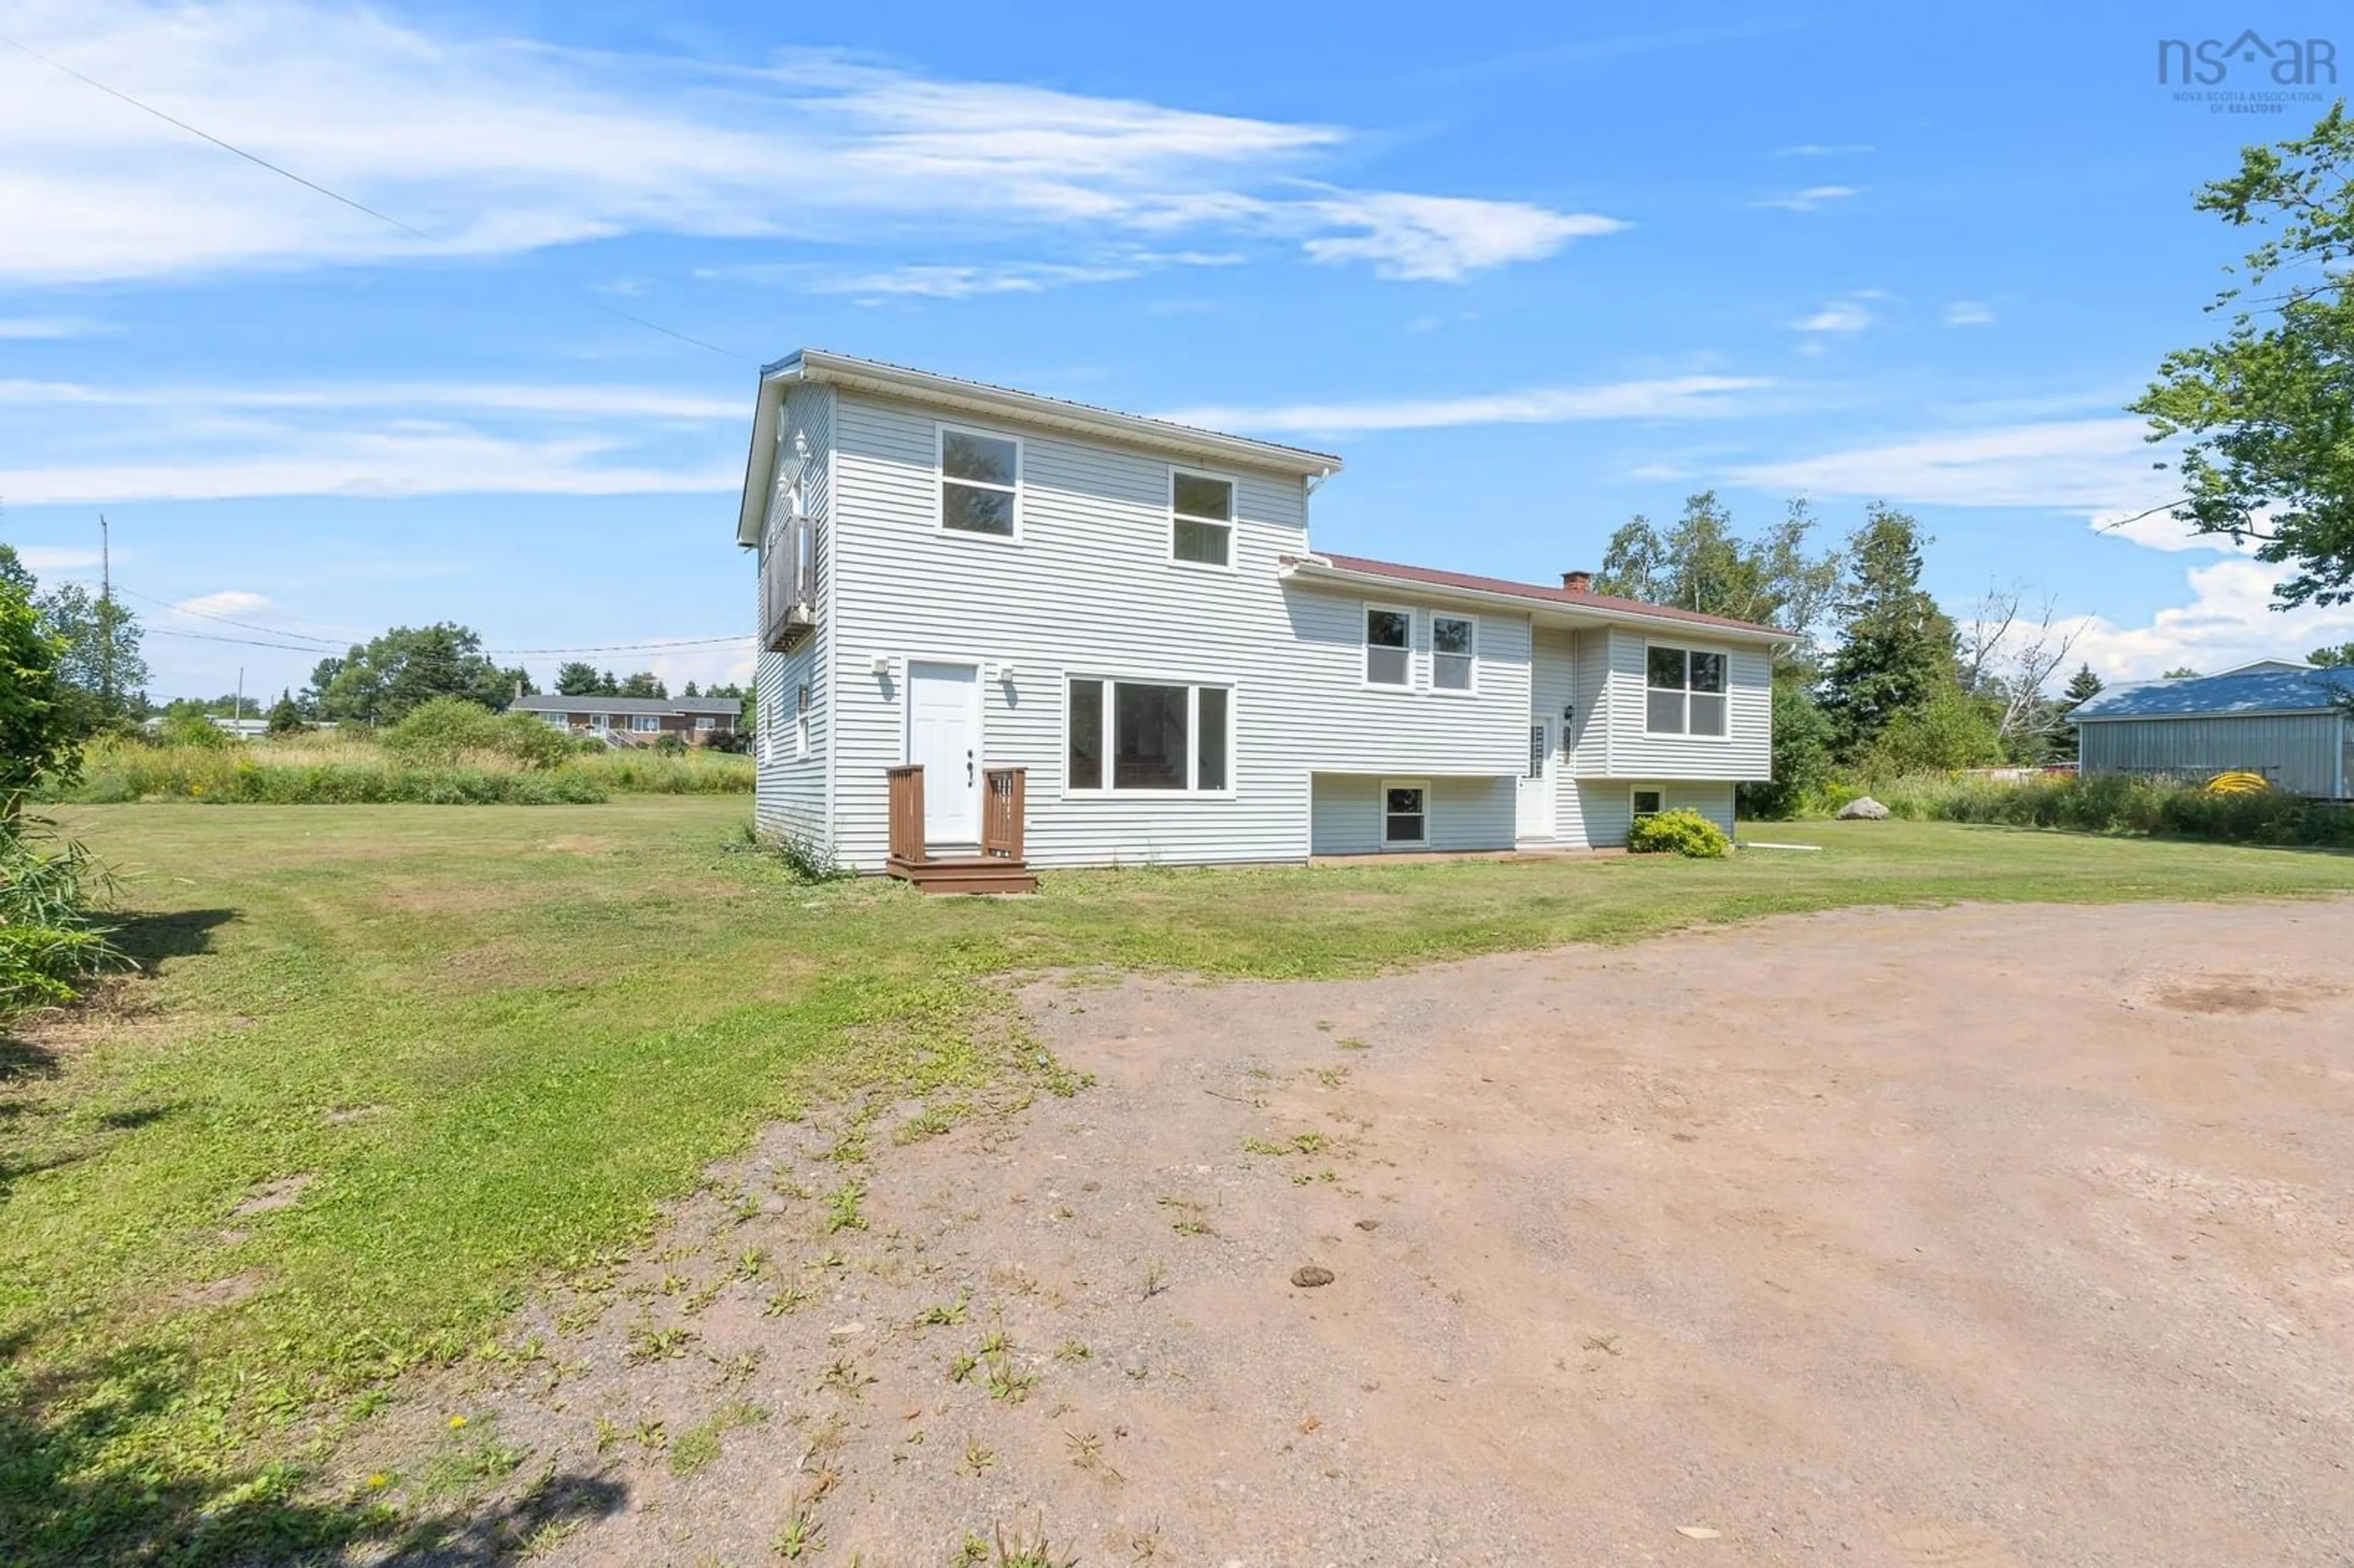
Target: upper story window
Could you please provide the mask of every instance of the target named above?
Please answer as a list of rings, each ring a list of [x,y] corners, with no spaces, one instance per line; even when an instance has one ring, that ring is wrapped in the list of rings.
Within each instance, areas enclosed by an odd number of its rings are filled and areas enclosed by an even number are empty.
[[[1461,693],[1475,692],[1476,621],[1471,618],[1433,613],[1431,620],[1432,683],[1435,690]]]
[[[1727,734],[1726,656],[1720,652],[1654,645],[1648,647],[1646,726],[1648,733],[1721,737]]]
[[[1181,562],[1225,567],[1232,565],[1235,487],[1231,480],[1180,470],[1172,470],[1172,559]]]
[[[1022,445],[1018,439],[942,425],[939,429],[940,518],[942,529],[1010,538],[1018,537]]]
[[[1368,606],[1365,610],[1365,680],[1368,684],[1404,687],[1410,683],[1411,611]]]

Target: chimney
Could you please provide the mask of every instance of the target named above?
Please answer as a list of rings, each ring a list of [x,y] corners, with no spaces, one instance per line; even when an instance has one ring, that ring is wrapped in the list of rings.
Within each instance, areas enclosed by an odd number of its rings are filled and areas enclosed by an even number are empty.
[[[1563,589],[1575,592],[1592,592],[1592,574],[1585,570],[1564,571],[1562,576]]]

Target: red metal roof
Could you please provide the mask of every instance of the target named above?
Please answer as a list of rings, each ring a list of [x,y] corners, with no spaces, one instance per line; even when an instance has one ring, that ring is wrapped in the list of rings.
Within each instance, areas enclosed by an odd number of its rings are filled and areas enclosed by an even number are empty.
[[[1315,557],[1339,569],[1429,586],[1511,596],[1558,604],[1787,637],[1790,634],[1777,628],[1609,595],[1535,585],[1321,552]],[[1285,561],[1306,561],[1311,557],[1286,556]]]

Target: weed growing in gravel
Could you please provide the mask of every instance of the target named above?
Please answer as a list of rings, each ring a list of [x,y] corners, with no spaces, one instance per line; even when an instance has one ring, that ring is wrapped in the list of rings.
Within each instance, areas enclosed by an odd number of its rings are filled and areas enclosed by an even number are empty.
[[[684,1432],[671,1448],[668,1462],[673,1472],[683,1475],[691,1474],[719,1457],[720,1450],[719,1436],[726,1431],[767,1421],[769,1411],[738,1398],[723,1403],[706,1420]]]
[[[645,1324],[633,1329],[629,1334],[625,1347],[625,1360],[634,1365],[662,1360],[684,1358],[695,1336],[692,1331],[682,1327],[657,1328]]]
[[[821,1386],[832,1388],[854,1399],[863,1398],[863,1387],[876,1381],[875,1375],[863,1372],[852,1359],[844,1357],[836,1359],[820,1376]]]
[[[949,1303],[936,1304],[922,1310],[913,1319],[914,1326],[955,1326],[962,1324],[966,1318],[969,1298],[960,1292],[955,1300]]]
[[[823,1543],[822,1529],[809,1510],[797,1510],[784,1526],[772,1539],[770,1544],[773,1553],[787,1561],[800,1561],[822,1550]]]
[[[928,1108],[901,1123],[892,1135],[895,1144],[905,1145],[944,1134],[952,1128],[953,1121],[948,1112],[936,1108]]]
[[[828,1196],[826,1227],[829,1234],[848,1230],[866,1230],[868,1222],[859,1209],[864,1190],[862,1184],[854,1181],[845,1182]]]
[[[1369,1043],[1354,1036],[1341,1038],[1335,1041],[1335,1045],[1341,1049],[1357,1051],[1369,1049]]]
[[[1148,1264],[1143,1277],[1141,1299],[1149,1300],[1167,1288],[1167,1272],[1164,1265],[1157,1260]]]
[[[961,1468],[976,1478],[983,1474],[994,1465],[996,1458],[994,1451],[973,1439],[969,1439],[965,1446]]]
[[[811,1293],[803,1287],[789,1284],[773,1292],[763,1306],[763,1317],[776,1317],[785,1315],[797,1309],[811,1298]]]
[[[1092,1351],[1087,1344],[1072,1340],[1059,1348],[1055,1353],[1057,1360],[1071,1362],[1083,1361],[1091,1358]]]

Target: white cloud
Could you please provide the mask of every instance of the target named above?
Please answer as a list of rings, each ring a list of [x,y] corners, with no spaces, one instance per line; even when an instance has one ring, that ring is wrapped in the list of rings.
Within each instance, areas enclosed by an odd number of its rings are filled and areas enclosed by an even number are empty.
[[[2137,512],[2166,498],[2165,481],[2149,468],[2154,457],[2140,419],[2115,418],[2012,425],[1921,437],[1791,461],[1754,465],[1736,471],[1740,482],[1760,488],[1938,504],[2052,507],[2092,514]]]
[[[101,551],[91,549],[32,546],[20,547],[17,554],[23,565],[35,572],[74,570],[99,567],[101,561]],[[5,499],[5,493],[0,490],[0,499]]]
[[[1767,155],[1775,157],[1811,157],[1869,154],[1876,149],[1870,143],[1802,143],[1776,149]]]
[[[235,617],[252,614],[268,608],[270,602],[267,596],[251,590],[227,589],[179,600],[170,607],[174,610],[200,618],[212,617]]]
[[[40,317],[0,317],[0,341],[23,341],[60,339],[85,335],[104,330],[102,324],[79,317],[44,316]]]
[[[1771,386],[1762,378],[1691,376],[1575,387],[1553,387],[1457,397],[1299,404],[1263,407],[1219,406],[1173,411],[1161,417],[1186,424],[1255,431],[1331,434],[1493,424],[1546,424],[1614,419],[1723,417],[1744,411],[1734,395]]]
[[[1751,201],[1752,207],[1808,212],[1832,202],[1848,199],[1861,194],[1861,188],[1839,185],[1813,185],[1787,195]]]
[[[1310,209],[1338,228],[1358,232],[1307,239],[1309,255],[1322,262],[1368,261],[1380,277],[1405,280],[1455,280],[1475,270],[1549,257],[1572,239],[1614,233],[1627,227],[1621,220],[1593,215],[1561,214],[1532,204],[1385,193],[1347,195],[1310,204]]]
[[[481,431],[418,429],[394,425],[383,429],[281,433],[243,452],[191,454],[175,461],[105,461],[0,470],[0,495],[26,505],[305,495],[401,496],[454,493],[610,494],[733,492],[741,479],[734,461],[681,468],[629,461],[619,455],[616,443],[593,438],[516,439]]]
[[[2190,603],[2160,609],[2146,624],[2126,626],[2097,617],[2083,617],[2073,658],[2082,658],[2111,680],[2149,679],[2184,665],[2211,673],[2264,658],[2299,658],[2315,647],[2354,640],[2354,606],[2274,610],[2271,597],[2282,569],[2241,557],[2189,569]]]
[[[741,420],[750,407],[747,397],[709,396],[664,388],[588,385],[558,386],[499,383],[355,383],[264,387],[164,386],[103,387],[75,383],[0,379],[0,405],[76,405],[168,409],[191,413],[218,410],[454,409],[500,413],[688,420]]]
[[[1792,330],[1815,334],[1850,334],[1861,332],[1872,323],[1873,316],[1863,301],[1870,296],[1861,295],[1829,302],[1818,311],[1791,323]]]
[[[1966,300],[1955,302],[1946,306],[1943,317],[1945,324],[1950,327],[1956,327],[1995,324],[1998,318],[1993,307],[1982,302]]]
[[[1036,263],[1013,263],[992,265],[914,264],[864,272],[848,272],[822,277],[806,285],[811,291],[885,298],[910,296],[950,300],[990,294],[1038,293],[1060,287],[1127,279],[1138,275],[1133,268]]]
[[[1299,241],[1317,260],[1368,262],[1386,276],[1435,280],[1551,254],[1570,238],[1616,228],[1616,220],[1508,201],[1346,190],[1306,183],[1314,164],[1352,140],[1340,128],[1204,112],[1015,84],[937,79],[821,53],[783,53],[752,69],[448,36],[384,15],[302,0],[231,0],[204,7],[132,0],[0,0],[0,21],[36,49],[434,238],[408,234],[274,176],[17,53],[0,60],[0,276],[27,284],[442,256],[495,255],[647,230],[713,238],[816,239],[1037,231],[1136,236],[1200,230]]]

